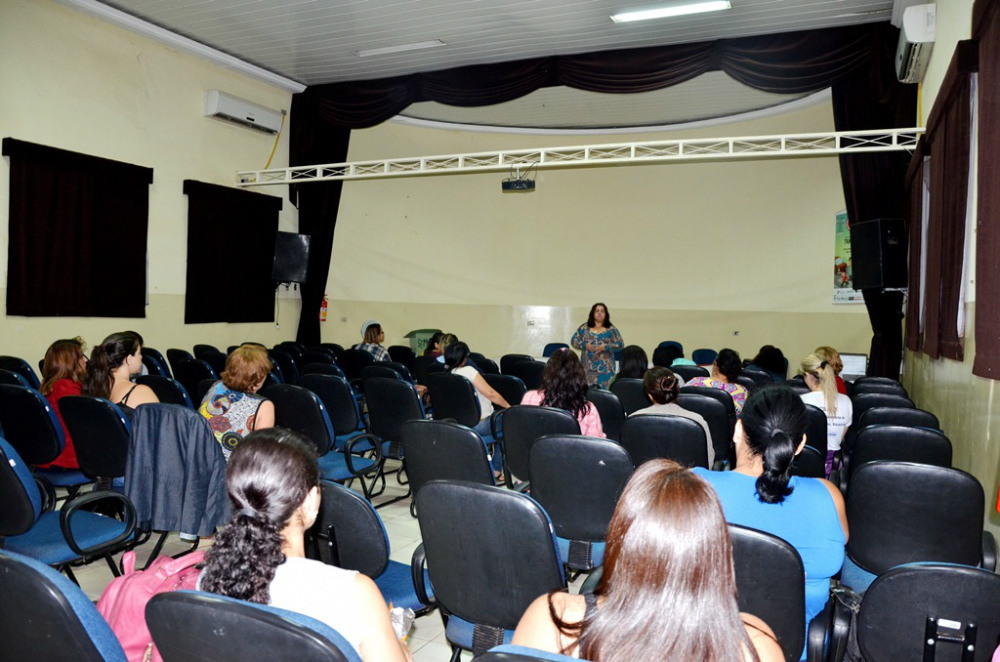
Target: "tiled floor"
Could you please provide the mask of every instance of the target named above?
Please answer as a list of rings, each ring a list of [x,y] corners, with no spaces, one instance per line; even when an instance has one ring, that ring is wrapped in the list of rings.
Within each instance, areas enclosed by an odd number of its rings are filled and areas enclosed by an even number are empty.
[[[409,512],[410,498],[377,509],[390,539],[390,556],[392,560],[409,563],[414,550],[420,542],[420,532],[417,520],[411,517]],[[448,662],[452,651],[445,638],[443,625],[439,613],[435,611],[416,620],[410,633],[408,643],[416,662]],[[83,589],[92,600],[96,601],[112,578],[111,572],[106,563],[96,562],[84,567],[73,570]],[[171,534],[163,549],[164,554],[176,554],[187,549],[190,545],[181,541],[175,534]],[[392,497],[404,494],[406,490],[395,482],[394,477],[390,477],[385,494],[375,499],[376,505]],[[151,540],[137,549],[137,566],[141,567],[151,552],[154,541]],[[463,653],[462,662],[469,662],[472,658],[471,653]],[[584,578],[580,578],[571,585],[575,590]]]

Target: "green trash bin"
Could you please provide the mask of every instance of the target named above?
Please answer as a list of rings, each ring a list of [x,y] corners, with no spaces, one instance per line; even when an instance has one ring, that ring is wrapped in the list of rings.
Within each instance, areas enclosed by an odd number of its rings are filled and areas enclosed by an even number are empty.
[[[441,329],[416,329],[404,335],[410,340],[410,347],[417,356],[421,356],[425,350],[432,336],[436,333],[440,333]]]

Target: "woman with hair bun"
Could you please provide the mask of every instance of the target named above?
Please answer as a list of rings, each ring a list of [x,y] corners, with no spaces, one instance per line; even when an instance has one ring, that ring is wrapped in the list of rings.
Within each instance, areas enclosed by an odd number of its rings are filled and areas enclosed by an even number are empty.
[[[234,519],[216,534],[214,546],[206,553],[205,566],[197,584],[200,590],[294,611],[320,620],[336,630],[349,641],[365,662],[413,662],[407,646],[396,638],[383,597],[374,582],[365,575],[305,558],[304,533],[316,522],[321,500],[317,459],[311,444],[299,434],[282,428],[271,428],[248,435],[233,453],[227,468],[226,484]]]
[[[110,335],[92,351],[82,389],[82,394],[106,399],[118,405],[126,417],[131,421],[136,407],[142,404],[159,402],[158,398],[149,386],[133,384],[131,377],[140,373],[142,368],[142,360],[141,347],[144,339],[135,331],[125,331]]]
[[[736,414],[740,415],[748,395],[747,389],[736,382],[742,367],[741,360],[739,354],[730,348],[721,349],[712,367],[711,377],[697,377],[688,381],[686,386],[699,386],[715,388],[726,392],[732,397]]]
[[[841,447],[842,441],[853,419],[853,404],[848,396],[838,393],[834,366],[827,360],[815,353],[806,356],[802,361],[800,367],[806,384],[811,392],[800,396],[804,403],[813,405],[823,410],[827,418],[827,439],[826,474],[828,478],[832,470],[834,455]]]
[[[511,643],[597,662],[633,662],[651,660],[715,662],[779,662],[785,658],[769,627],[758,618],[739,612],[730,539],[719,503],[709,484],[673,461],[660,459],[646,462],[636,470],[622,493],[609,526],[602,579],[593,595],[574,595],[558,590],[536,599],[521,618]]]
[[[87,359],[84,353],[84,343],[82,338],[56,340],[47,350],[42,364],[42,380],[39,390],[46,398],[60,422],[64,432],[65,442],[63,451],[51,464],[41,466],[45,468],[57,467],[68,469],[78,469],[79,465],[71,437],[62,418],[59,407],[59,401],[62,397],[81,394],[83,382],[86,376]]]
[[[734,471],[716,472],[697,468],[693,471],[707,480],[717,491],[727,522],[765,531],[786,540],[797,550],[802,559],[805,571],[806,626],[823,608],[829,596],[830,578],[841,569],[848,532],[844,501],[839,489],[825,479],[791,476],[792,461],[805,444],[807,417],[804,402],[790,389],[781,385],[764,385],[754,391],[746,402],[741,419],[737,421],[734,436],[737,460]]]
[[[653,404],[646,408],[633,412],[632,416],[653,414],[678,416],[690,419],[700,424],[705,433],[708,450],[708,466],[712,466],[715,460],[715,452],[711,433],[707,423],[700,414],[687,410],[676,403],[679,390],[679,377],[668,368],[664,367],[653,367],[644,374],[644,390],[647,396]]]
[[[551,355],[544,370],[540,389],[528,391],[522,398],[521,405],[539,405],[563,409],[573,415],[579,423],[582,435],[606,438],[597,409],[587,398],[588,385],[587,378],[580,360],[574,352],[564,348],[558,350]]]

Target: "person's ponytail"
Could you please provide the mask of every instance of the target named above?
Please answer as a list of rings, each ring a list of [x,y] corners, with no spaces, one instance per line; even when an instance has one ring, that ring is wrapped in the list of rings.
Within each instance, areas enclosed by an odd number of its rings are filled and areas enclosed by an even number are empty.
[[[769,384],[755,389],[747,400],[741,415],[741,423],[749,452],[762,459],[763,471],[756,483],[758,498],[765,503],[780,503],[793,492],[790,483],[792,466],[797,448],[803,438],[808,420],[804,404],[799,396],[785,385]]]
[[[111,374],[114,367],[110,363],[107,352],[102,344],[94,348],[87,364],[86,373],[82,386],[82,394],[105,399],[109,398],[113,379]]]
[[[791,470],[797,444],[784,430],[777,429],[772,432],[768,441],[764,446],[763,453],[763,463],[764,469],[762,475],[757,479],[756,488],[759,499],[765,503],[779,503],[792,493],[792,488],[788,485],[791,475]]]
[[[214,544],[207,554],[206,565],[200,584],[202,590],[265,605],[270,602],[269,587],[278,566],[286,560],[282,550],[282,536],[277,524],[259,512],[244,508],[217,535]]]

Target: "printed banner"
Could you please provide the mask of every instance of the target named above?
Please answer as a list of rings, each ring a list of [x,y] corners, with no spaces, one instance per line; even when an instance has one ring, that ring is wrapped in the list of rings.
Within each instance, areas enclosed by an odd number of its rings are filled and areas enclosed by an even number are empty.
[[[853,289],[853,267],[851,255],[850,226],[846,210],[835,214],[835,240],[833,273],[834,279],[833,304],[852,304],[863,303],[862,291]]]

